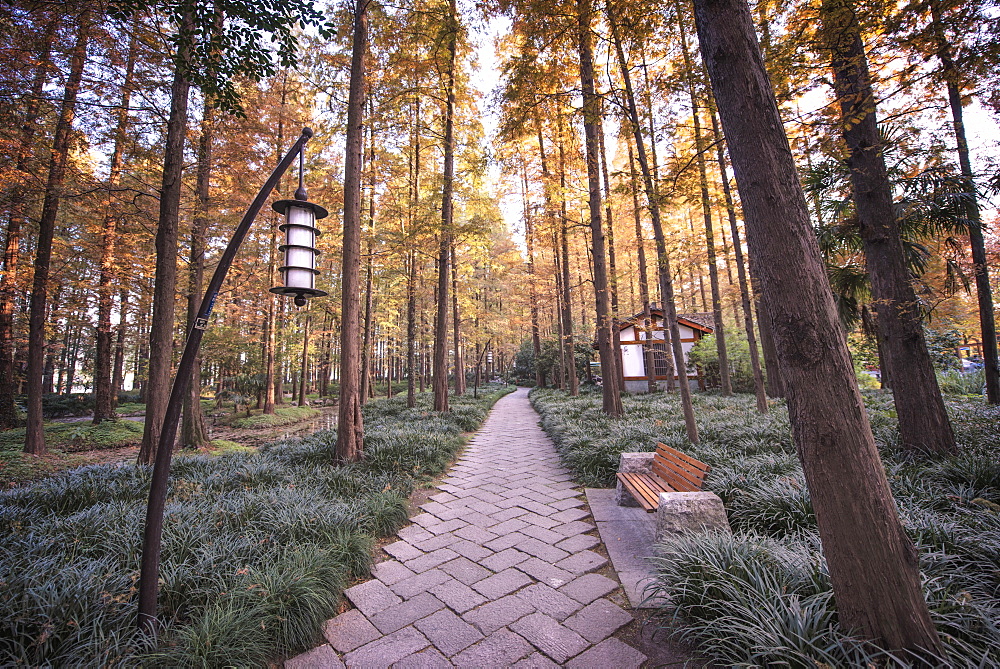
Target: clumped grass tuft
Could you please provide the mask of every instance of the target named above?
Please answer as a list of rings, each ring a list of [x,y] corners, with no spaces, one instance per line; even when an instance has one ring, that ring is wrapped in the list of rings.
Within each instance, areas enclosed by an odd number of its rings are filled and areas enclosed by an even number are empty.
[[[150,471],[143,467],[98,465],[65,472],[39,482],[0,493],[0,627],[0,665],[203,667],[264,666],[318,644],[322,622],[336,614],[344,585],[368,573],[376,539],[391,534],[406,522],[406,499],[416,484],[442,470],[465,441],[462,433],[503,393],[494,387],[478,401],[455,397],[456,415],[434,415],[425,396],[413,411],[398,400],[374,401],[365,406],[367,459],[359,463],[337,467],[332,454],[337,435],[328,431],[259,448],[258,452],[230,449],[224,456],[182,455],[174,459],[164,522],[159,615],[165,626],[155,645],[134,631],[139,553]]]
[[[686,442],[678,399],[669,395],[625,396],[626,417],[613,422],[601,413],[599,397],[589,393],[573,399],[557,391],[537,389],[530,395],[545,428],[580,481],[588,485],[612,486],[620,452],[653,450],[659,440],[712,465],[705,487],[722,498],[736,536],[694,536],[670,545],[660,562],[655,592],[669,595],[682,634],[701,645],[702,650],[722,665],[790,667],[896,665],[907,661],[851,637],[839,627],[832,590],[820,548],[815,518],[799,462],[791,441],[787,412],[780,402],[772,402],[769,416],[756,415],[752,396],[723,397],[699,394],[694,399],[701,439],[697,447]],[[959,455],[927,458],[901,450],[892,396],[882,391],[864,391],[864,396],[878,448],[905,528],[918,547],[925,594],[947,652],[941,663],[950,666],[999,666],[996,648],[1000,648],[1000,525],[1000,411],[976,399],[951,398],[946,401],[960,447]]]
[[[235,417],[230,421],[231,427],[241,429],[264,429],[289,425],[321,415],[321,410],[304,406],[290,406],[288,407],[275,407],[275,414],[258,414],[249,416]]]
[[[44,425],[45,440],[48,447],[68,452],[120,448],[138,445],[142,440],[143,424],[135,421],[119,420],[116,421],[105,421],[95,426],[89,421],[69,423],[48,423]],[[0,450],[18,450],[23,449],[25,437],[25,428],[17,428],[0,433]]]

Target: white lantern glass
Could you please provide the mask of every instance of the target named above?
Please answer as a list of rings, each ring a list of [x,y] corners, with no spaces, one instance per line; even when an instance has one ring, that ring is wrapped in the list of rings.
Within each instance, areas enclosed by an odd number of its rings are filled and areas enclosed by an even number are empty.
[[[286,221],[280,228],[285,234],[285,244],[280,248],[284,253],[284,265],[281,269],[285,286],[270,289],[274,293],[295,296],[296,306],[304,306],[306,298],[327,295],[324,291],[315,289],[316,265],[316,258],[319,254],[315,247],[318,231],[315,226],[317,220],[325,217],[328,213],[324,208],[302,199],[277,201],[272,208],[285,215]],[[296,198],[301,197],[297,191]]]
[[[295,288],[312,290],[314,287],[314,272],[310,269],[305,269],[293,267],[286,267],[284,275],[286,288]]]
[[[315,252],[310,248],[303,248],[296,246],[289,246],[286,250],[286,254],[285,265],[289,267],[302,267],[311,269],[315,269]]]

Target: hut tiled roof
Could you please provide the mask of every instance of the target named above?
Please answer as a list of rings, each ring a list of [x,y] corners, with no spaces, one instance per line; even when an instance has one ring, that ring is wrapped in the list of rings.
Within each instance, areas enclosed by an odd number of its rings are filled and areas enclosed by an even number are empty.
[[[682,314],[677,315],[678,321],[686,321],[688,325],[693,325],[707,333],[712,333],[714,330],[714,315],[710,312],[696,312],[698,313]],[[623,320],[618,324],[621,329],[642,323],[643,313],[639,312],[630,318]],[[650,309],[651,313],[662,318],[664,317],[663,308],[654,306]]]
[[[683,319],[693,323],[695,323],[710,331],[714,331],[714,315],[710,312],[695,312],[697,313],[682,314],[678,314],[678,320]]]

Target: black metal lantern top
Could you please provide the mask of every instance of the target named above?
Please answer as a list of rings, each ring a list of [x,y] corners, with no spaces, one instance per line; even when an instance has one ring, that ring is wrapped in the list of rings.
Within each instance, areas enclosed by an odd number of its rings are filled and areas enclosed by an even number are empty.
[[[285,253],[284,264],[280,269],[283,277],[283,286],[271,288],[270,292],[283,295],[294,295],[294,303],[300,307],[305,305],[307,298],[324,296],[328,293],[315,288],[315,277],[320,273],[316,266],[316,258],[320,252],[315,248],[316,238],[321,234],[315,224],[316,220],[325,218],[329,212],[323,207],[308,201],[302,178],[302,155],[300,154],[299,186],[294,195],[295,199],[277,201],[272,206],[275,211],[285,216],[286,222],[278,228],[285,233],[285,243],[278,248]]]

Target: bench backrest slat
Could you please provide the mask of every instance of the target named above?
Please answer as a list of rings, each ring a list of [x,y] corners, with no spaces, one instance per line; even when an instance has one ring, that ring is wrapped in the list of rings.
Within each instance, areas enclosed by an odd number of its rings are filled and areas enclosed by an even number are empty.
[[[661,443],[657,447],[652,466],[653,472],[676,490],[680,492],[701,490],[705,478],[709,470],[709,466]]]

